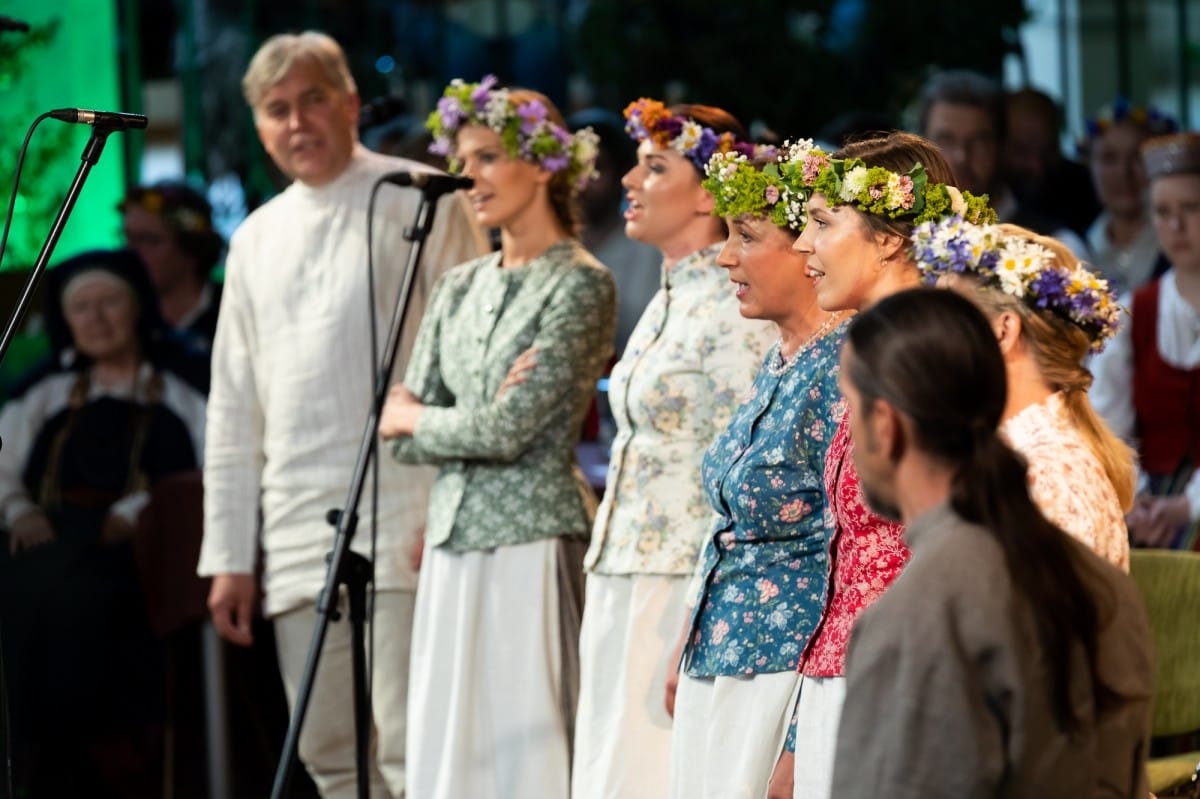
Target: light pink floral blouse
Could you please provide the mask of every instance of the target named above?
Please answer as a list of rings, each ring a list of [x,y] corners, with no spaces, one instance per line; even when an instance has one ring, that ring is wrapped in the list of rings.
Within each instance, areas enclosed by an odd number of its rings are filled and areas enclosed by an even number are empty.
[[[1000,426],[1002,435],[1027,461],[1031,495],[1038,507],[1049,520],[1105,558],[1125,571],[1129,570],[1129,544],[1124,515],[1115,490],[1101,464],[1071,420],[1062,395],[1055,393],[1042,402],[1029,406]]]

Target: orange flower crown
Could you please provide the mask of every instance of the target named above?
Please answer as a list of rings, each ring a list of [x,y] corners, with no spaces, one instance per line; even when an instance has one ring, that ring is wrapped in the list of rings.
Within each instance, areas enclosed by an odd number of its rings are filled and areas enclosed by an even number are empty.
[[[753,155],[753,144],[741,142],[730,132],[718,133],[685,116],[674,115],[661,101],[643,97],[629,104],[624,111],[627,131],[635,141],[651,140],[658,148],[672,149],[691,161],[702,175],[713,154],[737,151],[749,157]]]

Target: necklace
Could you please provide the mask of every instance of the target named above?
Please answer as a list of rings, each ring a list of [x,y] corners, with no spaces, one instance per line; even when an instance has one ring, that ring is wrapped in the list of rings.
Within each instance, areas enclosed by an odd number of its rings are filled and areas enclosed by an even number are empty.
[[[845,313],[836,312],[831,314],[823,324],[803,342],[797,348],[786,360],[782,355],[782,336],[776,343],[774,348],[775,356],[769,359],[767,363],[767,371],[773,377],[779,377],[786,373],[798,362],[800,358],[814,343],[820,339],[838,322],[845,318]]]

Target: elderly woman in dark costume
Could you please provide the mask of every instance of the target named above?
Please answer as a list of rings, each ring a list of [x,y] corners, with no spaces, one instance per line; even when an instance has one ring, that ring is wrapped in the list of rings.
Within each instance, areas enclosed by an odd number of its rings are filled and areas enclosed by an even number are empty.
[[[12,716],[17,786],[35,795],[138,796],[151,789],[161,650],[148,625],[130,542],[138,515],[148,501],[148,490],[162,478],[199,468],[202,449],[205,401],[202,394],[166,367],[170,345],[146,272],[134,254],[124,251],[96,251],[71,258],[50,272],[46,313],[48,330],[59,368],[39,378],[0,411],[0,545],[0,626]]]

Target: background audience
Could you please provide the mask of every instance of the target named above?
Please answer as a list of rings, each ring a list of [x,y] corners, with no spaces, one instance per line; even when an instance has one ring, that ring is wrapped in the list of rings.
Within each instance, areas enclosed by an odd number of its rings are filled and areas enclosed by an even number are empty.
[[[165,322],[184,337],[189,345],[205,353],[210,353],[216,330],[222,284],[213,279],[213,271],[222,256],[224,242],[213,226],[212,207],[200,193],[184,183],[165,182],[149,186],[137,186],[130,189],[119,207],[122,217],[122,229],[127,245],[140,256],[155,288],[161,313]]]
[[[1003,168],[1003,157],[1008,147],[1009,133],[1006,96],[998,84],[988,77],[970,71],[949,71],[933,74],[920,91],[917,133],[935,142],[952,168],[958,188],[980,196],[986,194],[1000,221],[1016,224],[1063,241],[1079,258],[1086,254],[1086,247],[1080,237],[1067,228],[1061,218],[1041,211],[1019,197],[1007,181]]]
[[[1058,219],[1075,234],[1082,237],[1100,210],[1099,204],[1087,168],[1064,155],[1061,142],[1064,130],[1061,108],[1055,100],[1044,92],[1029,87],[1005,93],[1006,132],[1002,157],[1002,171],[1019,202],[1038,214]]]
[[[1146,139],[1175,131],[1175,122],[1154,110],[1131,106],[1126,100],[1119,100],[1086,122],[1086,132],[1079,138],[1079,150],[1088,165],[1102,210],[1086,231],[1091,262],[1119,296],[1123,297],[1164,272],[1170,266],[1162,254],[1158,237],[1150,219],[1147,179],[1141,149]]]
[[[0,510],[7,530],[0,553],[0,607],[7,696],[12,704],[16,789],[37,796],[153,797],[162,756],[164,649],[151,628],[134,559],[132,539],[139,515],[159,481],[200,468],[204,442],[205,402],[202,394],[164,367],[165,326],[158,313],[153,287],[135,254],[127,251],[92,251],[67,260],[51,272],[46,311],[53,351],[62,367],[38,380],[0,412]]]
[[[1196,380],[1200,370],[1200,134],[1185,133],[1150,139],[1142,147],[1144,166],[1150,185],[1151,216],[1157,236],[1170,268],[1163,276],[1134,291],[1129,316],[1109,348],[1095,360],[1096,383],[1091,394],[1094,404],[1113,429],[1137,448],[1142,475],[1136,504],[1127,521],[1133,541],[1146,545],[1188,549],[1197,547],[1196,523],[1200,518],[1200,431],[1200,381]]]

